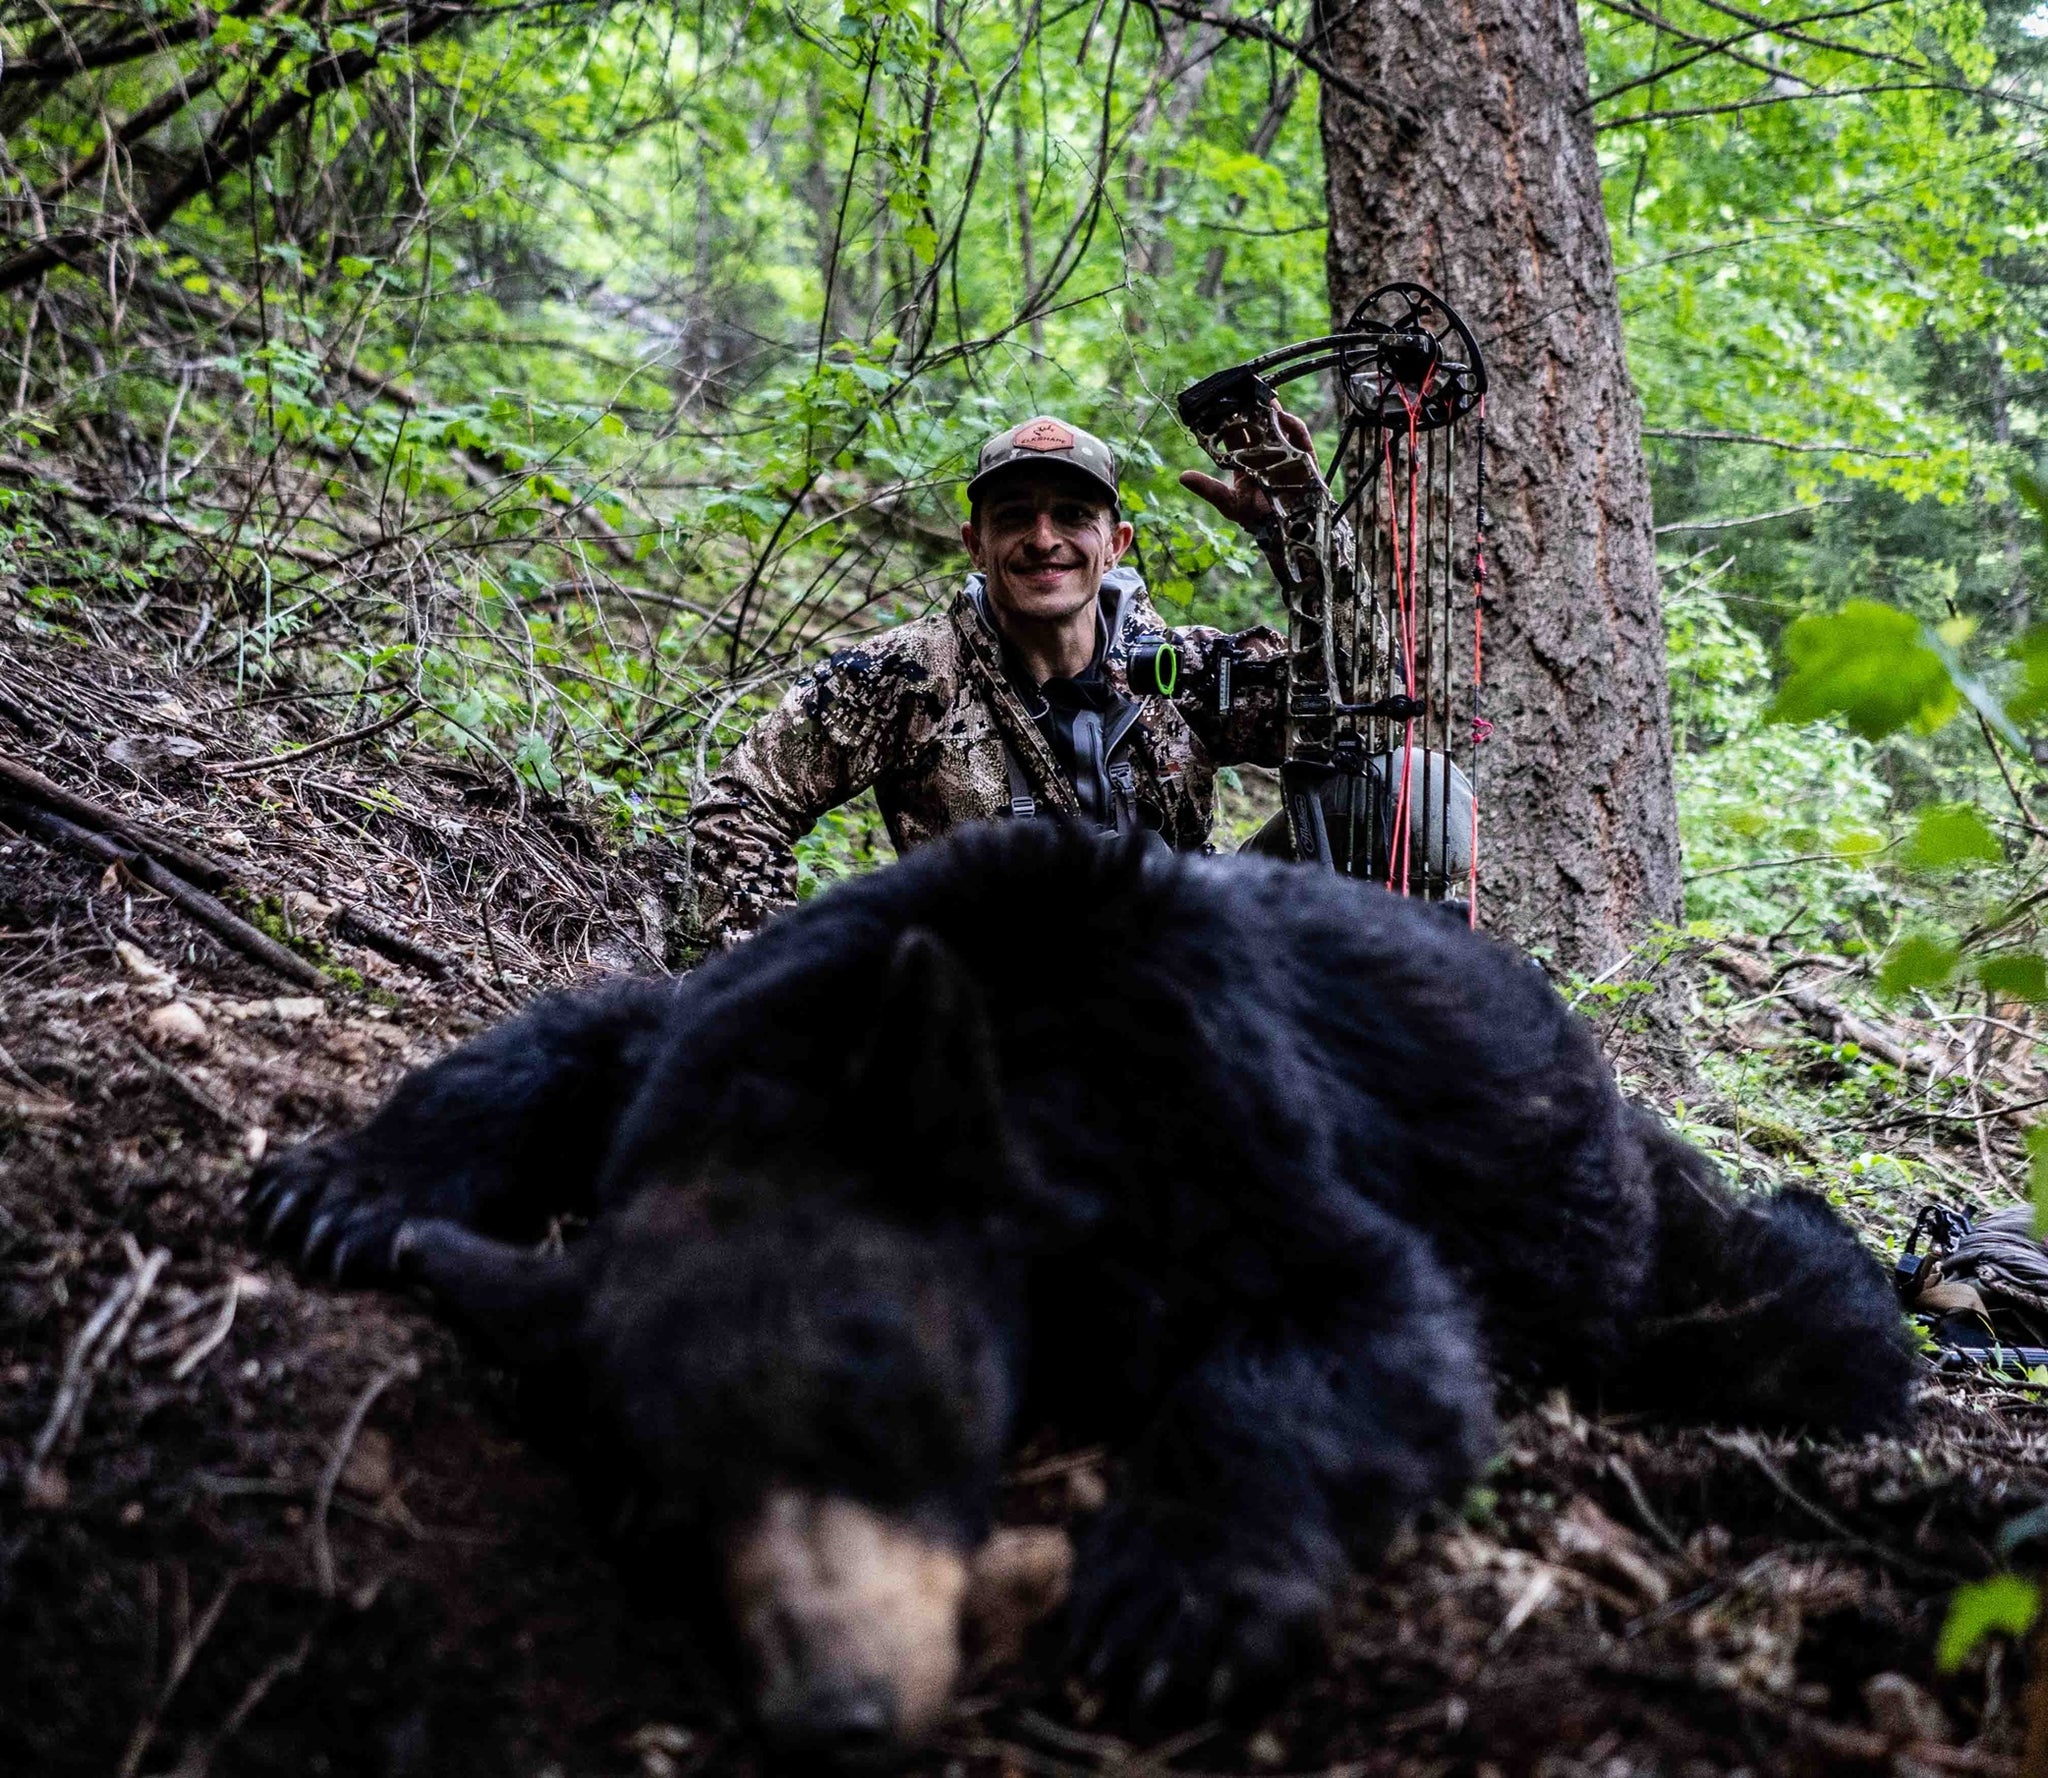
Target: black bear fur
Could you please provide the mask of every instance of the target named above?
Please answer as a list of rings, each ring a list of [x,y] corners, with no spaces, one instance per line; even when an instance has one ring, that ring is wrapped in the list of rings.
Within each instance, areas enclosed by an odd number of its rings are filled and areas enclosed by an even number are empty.
[[[361,1131],[280,1157],[256,1182],[257,1226],[312,1270],[354,1282],[416,1277],[519,1357],[573,1362],[674,1513],[714,1534],[778,1481],[838,1491],[978,1541],[1009,1441],[1044,1417],[1117,1453],[1125,1484],[1086,1534],[1071,1608],[1072,1654],[1089,1679],[1160,1714],[1196,1710],[1299,1661],[1347,1564],[1370,1561],[1420,1506],[1459,1498],[1493,1448],[1491,1368],[1673,1416],[1861,1435],[1904,1425],[1915,1366],[1883,1273],[1817,1196],[1732,1194],[1702,1156],[1621,1097],[1590,1032],[1528,961],[1440,910],[1313,870],[1244,859],[1168,859],[1027,823],[963,833],[777,919],[757,939],[674,982],[630,981],[551,999],[408,1079]],[[565,1212],[594,1219],[562,1256],[508,1253]]]

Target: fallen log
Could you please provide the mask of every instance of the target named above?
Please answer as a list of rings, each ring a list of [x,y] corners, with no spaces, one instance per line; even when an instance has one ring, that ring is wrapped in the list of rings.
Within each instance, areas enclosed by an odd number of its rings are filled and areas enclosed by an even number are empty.
[[[0,816],[53,848],[64,848],[129,870],[139,881],[161,894],[235,950],[297,984],[321,991],[331,990],[334,984],[322,971],[228,909],[220,900],[184,880],[145,851],[29,803],[0,803]]]
[[[1923,1046],[1912,1046],[1817,990],[1801,986],[1781,987],[1778,972],[1769,961],[1722,944],[1709,951],[1708,961],[1755,993],[1776,992],[1819,1035],[1829,1042],[1850,1042],[1902,1071],[1941,1068],[1943,1061]]]
[[[212,890],[235,882],[237,873],[226,864],[147,825],[103,807],[60,786],[26,764],[0,752],[0,786],[14,793],[14,800],[34,805],[95,831],[114,836],[133,848],[162,860],[190,882]]]
[[[342,904],[328,921],[328,929],[340,938],[363,945],[393,961],[415,968],[437,979],[465,973],[465,965],[445,953],[420,943],[380,924],[352,905]]]

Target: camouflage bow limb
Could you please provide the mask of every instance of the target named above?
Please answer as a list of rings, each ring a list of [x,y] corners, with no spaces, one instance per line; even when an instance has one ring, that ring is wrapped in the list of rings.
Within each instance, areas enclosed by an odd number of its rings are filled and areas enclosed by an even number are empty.
[[[1181,414],[1200,445],[1218,467],[1247,480],[1269,499],[1272,514],[1254,533],[1275,572],[1289,617],[1285,752],[1292,759],[1307,749],[1326,751],[1336,744],[1335,716],[1343,704],[1344,665],[1339,646],[1359,614],[1351,527],[1336,518],[1333,499],[1314,454],[1287,437],[1280,424],[1278,399],[1272,387],[1250,366],[1239,366],[1199,383],[1181,397]]]

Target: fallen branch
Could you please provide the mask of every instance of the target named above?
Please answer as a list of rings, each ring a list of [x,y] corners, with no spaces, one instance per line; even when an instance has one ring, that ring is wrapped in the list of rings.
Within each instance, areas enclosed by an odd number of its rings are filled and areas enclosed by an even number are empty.
[[[344,903],[328,921],[328,931],[345,941],[356,942],[394,961],[416,968],[436,979],[456,978],[465,981],[490,1003],[504,1010],[512,1010],[517,1003],[501,992],[465,961],[423,944],[378,923],[358,909]]]
[[[237,915],[211,895],[191,885],[148,854],[37,807],[0,803],[0,814],[52,847],[65,847],[105,862],[123,864],[144,884],[162,894],[237,951],[299,985],[325,992],[334,986],[324,973]]]
[[[309,1654],[318,1625],[305,1631],[291,1649],[275,1657],[251,1680],[217,1731],[189,1744],[176,1767],[176,1778],[208,1778],[214,1758],[253,1713],[279,1679],[300,1673]]]
[[[170,1256],[160,1247],[132,1267],[88,1320],[67,1355],[51,1410],[33,1444],[23,1482],[24,1501],[31,1507],[54,1508],[63,1506],[69,1492],[60,1468],[97,1381],[128,1336],[142,1306]]]
[[[1933,1066],[1934,1058],[1922,1050],[1915,1049],[1815,990],[1801,987],[1777,988],[1777,974],[1768,962],[1723,945],[1708,951],[1708,961],[1755,992],[1777,991],[1826,1041],[1850,1041],[1904,1072],[1916,1066]]]
[[[1622,1456],[1615,1454],[1606,1459],[1608,1469],[1622,1485],[1638,1517],[1655,1538],[1674,1556],[1696,1574],[1702,1572],[1699,1564],[1687,1550],[1682,1542],[1654,1510],[1633,1470]]]
[[[164,1712],[189,1672],[199,1652],[212,1633],[239,1581],[239,1573],[231,1573],[223,1582],[188,1635],[182,1637],[173,1652],[165,1681],[132,1733],[116,1771],[116,1778],[134,1778],[156,1733]]]
[[[239,1133],[247,1124],[183,1072],[164,1059],[156,1055],[141,1041],[131,1036],[126,1041],[131,1053],[152,1071],[175,1086],[190,1102],[228,1128]]]
[[[343,904],[328,921],[328,930],[341,940],[356,942],[396,962],[416,968],[436,979],[456,978],[467,982],[479,995],[502,1010],[512,1010],[516,1003],[498,990],[467,962],[386,928],[352,905]]]
[[[356,942],[394,961],[409,965],[437,978],[463,973],[463,965],[455,958],[383,926],[352,905],[343,904],[328,921],[328,928],[336,937]]]
[[[233,1326],[238,1305],[247,1286],[253,1282],[246,1274],[236,1273],[223,1289],[223,1304],[214,1322],[200,1338],[182,1354],[172,1367],[170,1374],[174,1381],[183,1381],[214,1351],[225,1342]]]
[[[425,706],[419,697],[409,697],[397,712],[378,721],[277,755],[234,762],[213,768],[213,775],[225,778],[248,775],[342,748],[366,740],[406,722]]]
[[[204,1313],[226,1289],[224,1285],[221,1291],[210,1291],[194,1297],[136,1331],[131,1340],[130,1351],[135,1361],[146,1363],[162,1357],[174,1348],[190,1329],[188,1324]]]
[[[323,1597],[332,1598],[336,1590],[336,1576],[327,1525],[336,1486],[372,1406],[391,1384],[403,1378],[418,1377],[418,1359],[408,1355],[376,1376],[356,1400],[335,1441],[318,1483],[309,1529],[309,1543],[318,1587]]]
[[[1978,1125],[2048,1105],[2048,1095],[1971,1112],[1947,1110],[1903,1110],[1883,1114],[1867,1119],[1837,1124],[1829,1128],[1843,1131],[1876,1128],[1910,1122],[1951,1122]]]
[[[39,732],[39,726],[27,709],[4,691],[0,691],[0,714],[13,724],[26,736],[33,737]]]
[[[1750,1433],[1727,1434],[1708,1432],[1708,1441],[1718,1448],[1734,1452],[1751,1462],[1785,1499],[1815,1520],[1843,1545],[1853,1548],[1909,1579],[1950,1587],[1961,1583],[1967,1576],[1907,1556],[1856,1532],[1828,1510],[1798,1491]]]
[[[1957,1747],[1926,1740],[1897,1740],[1875,1731],[1831,1721],[1805,1712],[1792,1712],[1786,1718],[1793,1731],[1835,1758],[1858,1761],[1892,1773],[1917,1769],[1978,1775],[1982,1778],[2021,1778],[2022,1771],[2033,1771],[2015,1757],[1972,1746]]]
[[[15,792],[18,798],[66,817],[86,827],[119,838],[135,849],[152,854],[193,882],[211,890],[235,882],[237,873],[223,862],[178,841],[148,825],[130,819],[70,792],[20,761],[0,753],[0,784]]]
[[[0,1072],[15,1081],[29,1096],[25,1098],[15,1097],[0,1101],[0,1105],[25,1118],[38,1118],[62,1121],[71,1117],[75,1110],[74,1105],[45,1087],[18,1064],[4,1046],[0,1044]]]

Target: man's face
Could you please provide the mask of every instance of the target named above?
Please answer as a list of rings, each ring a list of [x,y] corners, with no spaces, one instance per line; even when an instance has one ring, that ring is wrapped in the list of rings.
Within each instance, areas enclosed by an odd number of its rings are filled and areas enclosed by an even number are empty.
[[[1104,574],[1118,561],[1132,540],[1132,526],[1118,520],[1109,502],[1077,477],[1055,471],[1023,472],[1005,478],[981,500],[961,536],[985,580],[989,596],[1000,612],[1034,623],[1058,624],[1095,604]]]

